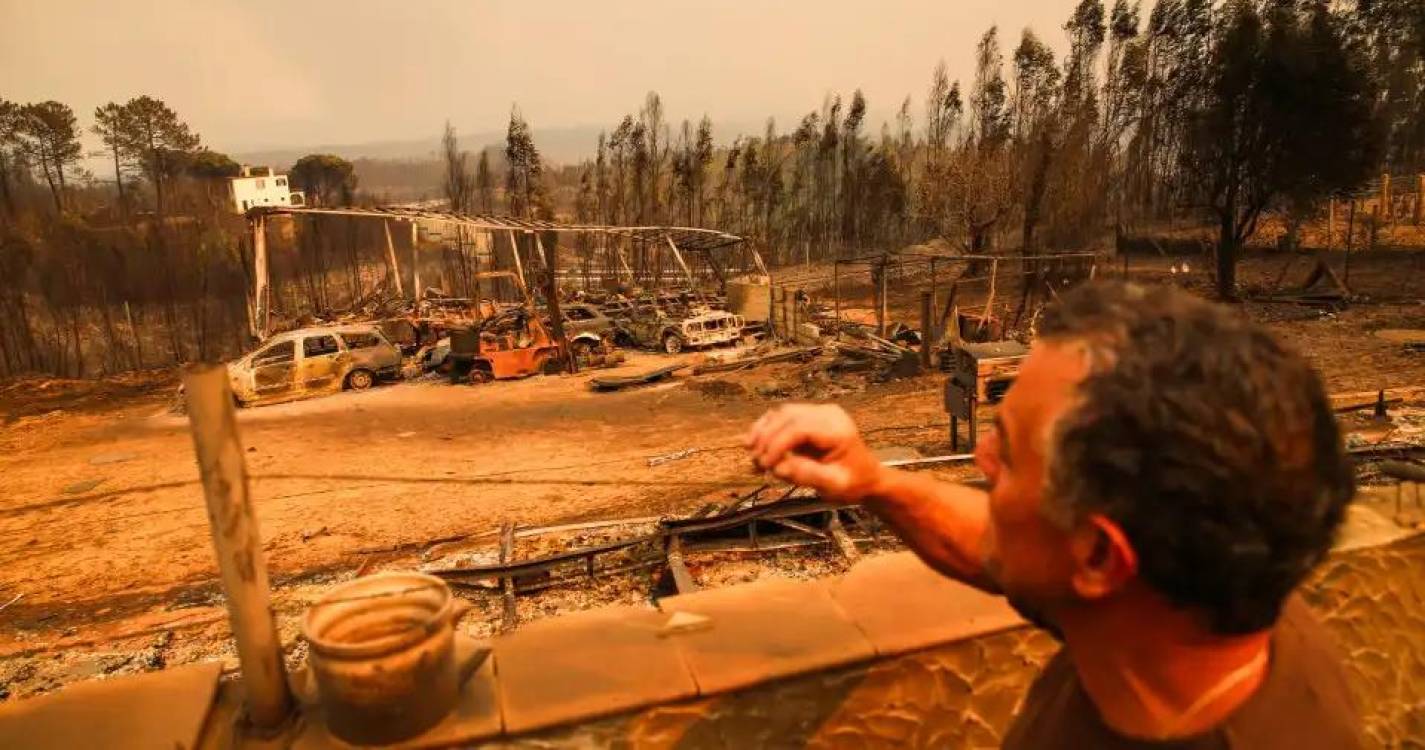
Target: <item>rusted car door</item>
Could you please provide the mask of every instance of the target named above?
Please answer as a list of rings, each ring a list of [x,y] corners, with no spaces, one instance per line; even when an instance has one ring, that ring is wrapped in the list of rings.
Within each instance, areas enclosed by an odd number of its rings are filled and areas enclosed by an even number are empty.
[[[286,394],[294,389],[296,381],[296,348],[294,340],[288,340],[275,343],[255,353],[250,361],[253,374],[254,391],[258,398],[269,398]]]
[[[299,370],[299,379],[303,387],[308,390],[321,390],[339,387],[351,357],[343,349],[334,334],[306,335],[302,340],[302,358]]]

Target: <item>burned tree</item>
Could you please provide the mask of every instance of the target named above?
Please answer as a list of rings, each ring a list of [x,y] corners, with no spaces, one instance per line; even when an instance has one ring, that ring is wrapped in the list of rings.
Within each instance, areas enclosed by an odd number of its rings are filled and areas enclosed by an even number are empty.
[[[1199,193],[1218,219],[1217,292],[1223,299],[1236,297],[1235,268],[1243,241],[1254,234],[1263,212],[1289,198],[1300,200],[1320,199],[1360,184],[1377,162],[1380,142],[1372,106],[1372,85],[1355,50],[1345,42],[1340,20],[1323,5],[1300,11],[1286,4],[1274,4],[1264,13],[1248,2],[1232,3],[1202,75],[1202,106],[1190,112],[1189,144],[1183,155],[1196,179]]]

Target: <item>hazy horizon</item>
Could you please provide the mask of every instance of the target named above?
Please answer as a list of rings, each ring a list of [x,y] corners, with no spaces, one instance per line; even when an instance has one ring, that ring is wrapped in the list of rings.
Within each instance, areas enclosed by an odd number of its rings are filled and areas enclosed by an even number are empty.
[[[845,2],[740,3],[712,10],[688,0],[565,3],[494,0],[479,3],[415,2],[402,7],[318,0],[300,5],[253,2],[184,3],[171,0],[125,3],[0,0],[0,97],[21,102],[55,99],[72,106],[84,130],[86,149],[99,147],[87,132],[96,106],[146,93],[164,100],[214,149],[235,154],[279,151],[304,147],[433,140],[448,119],[462,135],[502,132],[513,104],[539,130],[611,129],[625,113],[636,112],[650,89],[661,94],[669,127],[709,115],[721,140],[760,127],[771,116],[783,133],[828,95],[862,89],[869,102],[868,131],[875,132],[909,94],[918,122],[932,70],[940,59],[965,86],[972,74],[974,45],[984,30],[997,23],[1007,60],[1026,25],[1061,54],[1066,46],[1061,29],[1075,2]]]

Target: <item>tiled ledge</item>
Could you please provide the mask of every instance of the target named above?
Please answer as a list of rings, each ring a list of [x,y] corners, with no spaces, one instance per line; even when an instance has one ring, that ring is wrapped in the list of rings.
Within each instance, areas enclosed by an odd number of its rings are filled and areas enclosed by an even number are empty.
[[[606,608],[533,623],[510,635],[494,639],[494,679],[504,731],[513,734],[689,698],[714,695],[796,675],[931,647],[1022,625],[1022,619],[1000,599],[952,581],[931,570],[908,551],[864,559],[841,577],[810,581],[775,579],[661,599],[658,611],[624,607]],[[669,632],[665,628],[676,612],[707,619],[700,626],[684,632]]]
[[[656,608],[608,607],[535,622],[490,642],[494,656],[468,681],[458,710],[411,746],[452,745],[511,735],[730,692],[799,675],[895,656],[1019,627],[1025,623],[1002,600],[943,577],[906,552],[863,559],[844,575],[815,581],[770,580],[662,599]],[[125,736],[121,728],[154,711],[133,711],[126,722],[123,709],[135,691],[158,696],[185,694],[196,700],[166,701],[162,716],[173,726],[206,724],[203,747],[215,739],[214,727],[230,726],[232,701],[211,702],[212,688],[194,690],[189,682],[201,669],[208,686],[216,679],[212,664],[89,685],[79,685],[52,696],[0,706],[0,737],[33,737],[35,717],[58,717],[61,724],[83,725],[78,716],[114,715],[107,734],[112,738]],[[1343,547],[1378,546],[1411,533],[1382,526],[1380,515],[1355,507],[1341,540]],[[306,747],[333,747],[336,741],[312,733],[310,723],[296,744]],[[697,628],[671,632],[667,626],[675,615],[698,621]]]

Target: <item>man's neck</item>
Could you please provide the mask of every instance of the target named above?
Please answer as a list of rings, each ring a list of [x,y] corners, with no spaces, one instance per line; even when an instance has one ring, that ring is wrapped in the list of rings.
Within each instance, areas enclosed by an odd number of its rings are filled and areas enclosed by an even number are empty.
[[[1213,635],[1196,617],[1172,608],[1154,596],[1128,596],[1119,601],[1062,613],[1057,619],[1079,679],[1106,724],[1118,733],[1133,737],[1159,739],[1197,735],[1219,724],[1253,695],[1266,676],[1271,630],[1236,636]]]

